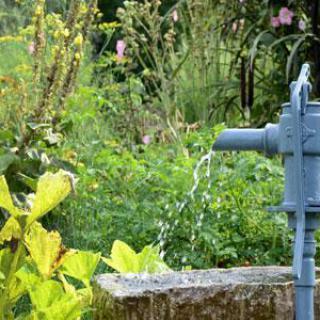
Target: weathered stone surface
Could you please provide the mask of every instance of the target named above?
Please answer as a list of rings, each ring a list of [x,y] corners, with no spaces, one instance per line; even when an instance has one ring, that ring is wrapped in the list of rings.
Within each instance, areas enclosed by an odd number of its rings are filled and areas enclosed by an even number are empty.
[[[94,288],[94,298],[95,320],[241,320],[289,320],[294,319],[294,291],[291,273],[291,268],[281,267],[257,267],[253,268],[215,269],[204,271],[197,271],[170,273],[158,275],[118,275],[112,274],[100,275],[95,279]],[[315,293],[315,320],[320,319],[320,286],[318,281]]]

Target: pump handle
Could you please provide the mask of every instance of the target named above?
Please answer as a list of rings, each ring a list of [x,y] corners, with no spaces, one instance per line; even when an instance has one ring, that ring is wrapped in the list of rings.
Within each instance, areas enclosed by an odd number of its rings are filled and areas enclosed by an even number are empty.
[[[299,77],[297,81],[291,84],[291,104],[293,120],[294,156],[294,160],[296,193],[296,232],[294,248],[293,269],[293,277],[296,279],[300,279],[302,271],[305,231],[305,214],[306,208],[304,184],[303,143],[303,137],[302,116],[305,112],[307,104],[310,85],[308,82],[308,78],[310,74],[310,68],[309,64],[304,64],[301,69]]]

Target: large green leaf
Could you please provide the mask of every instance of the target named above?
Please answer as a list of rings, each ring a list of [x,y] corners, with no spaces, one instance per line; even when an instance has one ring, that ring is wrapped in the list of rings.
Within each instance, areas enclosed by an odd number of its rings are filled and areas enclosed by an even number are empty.
[[[40,225],[42,224],[35,222],[31,227],[29,232],[25,238],[25,242],[31,257],[37,267],[38,271],[45,279],[49,279],[52,275],[55,270],[61,265],[66,257],[70,254],[62,245],[61,237],[58,232],[53,231],[49,232]]]
[[[11,153],[9,153],[0,156],[0,171],[1,175],[5,170],[7,170],[9,166],[19,159],[17,156]]]
[[[64,291],[62,286],[59,282],[52,280],[47,280],[32,288],[29,292],[31,301],[36,310],[40,310],[48,308],[64,295]]]
[[[30,225],[44,215],[53,209],[68,196],[72,189],[72,178],[70,174],[65,171],[61,170],[55,174],[51,173],[47,173],[40,177],[37,186],[37,190],[34,202],[32,207],[31,212],[27,220],[27,224]]]
[[[160,256],[160,250],[159,246],[151,247],[153,246],[146,246],[142,251],[142,252],[138,254],[139,266],[140,272],[153,273],[159,273],[163,272],[170,271],[170,269],[162,259]]]
[[[139,261],[136,252],[132,249],[125,243],[121,241],[117,240],[113,243],[111,254],[111,259],[103,258],[103,261],[108,265],[117,271],[121,273],[139,273]]]
[[[160,251],[159,247],[147,246],[138,254],[126,244],[118,240],[117,239],[114,243],[112,248],[111,259],[103,258],[102,259],[105,263],[117,271],[121,273],[158,273],[163,272],[170,271],[170,269],[165,263],[160,256],[159,251]]]
[[[100,254],[96,254],[89,252],[79,251],[74,254],[66,259],[62,266],[60,270],[63,273],[81,281],[88,287],[90,286],[90,281],[98,264],[100,260],[101,256]]]
[[[0,250],[0,272],[4,275],[5,279],[7,277],[10,270],[10,265],[11,267],[12,261],[14,256],[9,247],[4,249]]]
[[[62,286],[59,282],[52,280],[48,280],[36,286],[31,290],[29,292],[31,301],[34,308],[33,317],[37,320],[75,320],[79,318],[81,314],[81,305],[78,299],[74,295],[69,293],[65,293]]]
[[[37,269],[30,263],[26,263],[16,272],[16,276],[27,289],[30,289],[36,285],[37,285],[42,281],[37,272]]]
[[[14,206],[9,190],[6,180],[4,176],[0,176],[0,207],[4,209],[10,213],[10,214],[16,218],[17,218],[23,214],[24,212],[16,207]]]
[[[11,269],[14,257],[14,254],[12,253],[10,248],[5,248],[0,251],[0,271],[5,278],[7,278]],[[12,303],[16,302],[25,292],[25,288],[18,278],[14,277],[10,284],[10,287],[8,288],[9,298]],[[24,248],[23,250],[18,261],[17,262],[17,268],[19,268],[24,264],[26,255]]]
[[[20,239],[21,237],[21,228],[18,222],[14,217],[10,217],[6,222],[3,228],[1,229],[0,234],[0,244],[2,244],[6,241],[11,241],[13,237],[15,239]]]

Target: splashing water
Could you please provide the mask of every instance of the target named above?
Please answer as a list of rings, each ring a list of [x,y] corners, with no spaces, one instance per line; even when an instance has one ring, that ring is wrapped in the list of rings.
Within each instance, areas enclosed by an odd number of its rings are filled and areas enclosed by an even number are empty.
[[[192,188],[187,194],[185,198],[182,202],[177,202],[175,208],[178,214],[181,215],[186,208],[188,204],[189,204],[195,201],[195,195],[199,188],[200,183],[203,177],[200,171],[206,164],[206,171],[204,177],[207,181],[207,186],[205,191],[202,195],[201,201],[203,204],[203,208],[204,210],[212,198],[210,191],[212,186],[211,173],[211,168],[212,160],[215,154],[215,152],[211,149],[209,153],[203,156],[197,163],[193,173],[193,178],[194,182]],[[160,254],[162,258],[165,256],[165,244],[166,244],[169,231],[173,231],[179,224],[179,220],[175,219],[172,223],[161,221],[159,222],[160,232],[158,238],[159,243],[161,250]],[[197,228],[201,228],[205,214],[203,212],[195,217],[195,224]],[[192,228],[192,231],[190,239],[193,244],[196,238],[195,228]],[[168,214],[169,219],[173,216],[173,212],[169,210],[169,205],[166,205],[165,210]],[[192,245],[192,252],[194,249],[194,245]]]

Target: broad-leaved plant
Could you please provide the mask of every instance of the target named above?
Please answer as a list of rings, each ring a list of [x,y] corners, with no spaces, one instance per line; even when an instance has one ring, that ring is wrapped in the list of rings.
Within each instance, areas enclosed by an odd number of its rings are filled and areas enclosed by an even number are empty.
[[[16,206],[12,199],[5,177],[0,176],[0,206],[11,215],[0,232],[0,244],[2,248],[0,252],[0,320],[22,319],[27,320],[68,320],[79,319],[84,310],[90,305],[92,298],[92,291],[90,285],[90,280],[100,260],[100,254],[67,249],[63,246],[60,234],[55,231],[47,231],[38,220],[64,200],[72,190],[72,178],[69,173],[60,170],[57,174],[47,173],[40,177],[35,194],[29,195],[28,199],[30,203],[23,208]],[[19,299],[28,294],[32,306],[31,310],[19,315],[14,314],[15,307]]]

